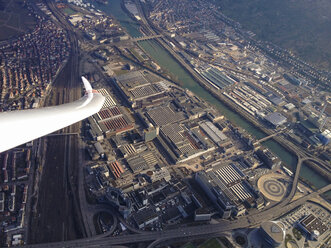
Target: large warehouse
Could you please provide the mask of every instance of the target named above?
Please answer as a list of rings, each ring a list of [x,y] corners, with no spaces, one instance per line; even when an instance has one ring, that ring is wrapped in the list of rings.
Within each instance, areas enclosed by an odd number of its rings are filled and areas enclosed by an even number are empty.
[[[287,119],[282,114],[275,112],[276,113],[271,113],[266,116],[265,115],[265,119],[272,127],[277,128],[277,127],[282,125],[286,123]]]
[[[115,79],[116,83],[115,84],[120,90],[120,91],[131,105],[133,108],[140,107],[139,105],[144,104],[148,105],[148,103],[152,102],[157,99],[160,99],[168,89],[166,81],[159,78],[145,71],[135,71],[129,73],[118,76]]]
[[[212,168],[205,171],[201,171],[195,174],[195,178],[201,187],[203,189],[219,210],[223,218],[227,218],[232,215],[237,216],[241,215],[245,213],[245,209],[244,204],[247,203],[250,205],[255,202],[258,196],[250,184],[245,180],[246,176],[234,163],[224,165],[220,162],[216,162],[216,163],[212,165]]]

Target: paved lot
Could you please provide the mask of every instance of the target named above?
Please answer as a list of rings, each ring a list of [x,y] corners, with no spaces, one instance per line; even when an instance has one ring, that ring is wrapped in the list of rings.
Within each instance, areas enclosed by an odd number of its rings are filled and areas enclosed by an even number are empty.
[[[258,180],[258,187],[261,193],[268,199],[275,202],[279,202],[285,197],[287,190],[286,186],[281,182],[278,180],[276,180],[280,178],[277,174],[267,174],[263,176]]]

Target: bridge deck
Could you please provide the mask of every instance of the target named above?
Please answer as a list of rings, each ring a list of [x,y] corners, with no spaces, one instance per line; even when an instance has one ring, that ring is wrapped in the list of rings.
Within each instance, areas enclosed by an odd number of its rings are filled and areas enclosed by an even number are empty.
[[[163,35],[155,35],[151,36],[145,36],[134,38],[130,39],[135,42],[140,41],[152,39],[163,37]]]

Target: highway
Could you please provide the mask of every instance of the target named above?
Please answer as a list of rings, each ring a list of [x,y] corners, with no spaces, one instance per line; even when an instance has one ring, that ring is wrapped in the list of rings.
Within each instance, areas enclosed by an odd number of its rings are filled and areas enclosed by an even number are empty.
[[[217,236],[222,232],[240,228],[244,228],[257,226],[264,221],[278,218],[299,206],[303,204],[308,200],[330,190],[331,190],[331,184],[324,187],[295,201],[291,201],[296,193],[300,173],[303,162],[307,161],[320,162],[315,159],[310,157],[301,158],[298,154],[298,158],[296,170],[292,183],[291,191],[283,201],[278,204],[263,211],[250,215],[239,217],[238,219],[231,221],[220,219],[218,224],[209,224],[201,226],[182,227],[172,230],[168,230],[153,232],[144,231],[138,233],[136,229],[131,230],[137,233],[134,234],[112,237],[110,237],[107,233],[84,239],[52,243],[48,243],[46,247],[75,247],[79,246],[90,247],[109,247],[110,245],[114,245],[152,241],[149,247],[150,248],[164,241],[191,237],[193,239],[202,235]],[[46,244],[39,244],[37,245],[29,245],[26,247],[44,247]],[[100,209],[104,209],[104,206],[99,206]],[[119,219],[123,222],[125,220]]]
[[[65,241],[43,244],[28,245],[24,247],[107,247],[115,245],[144,242],[154,242],[148,247],[152,247],[157,244],[164,241],[185,238],[192,238],[192,239],[202,236],[219,236],[220,233],[234,229],[258,226],[262,222],[280,217],[290,211],[303,204],[308,200],[331,189],[331,184],[319,190],[292,202],[291,201],[296,191],[301,168],[304,161],[311,161],[316,162],[317,160],[313,158],[307,157],[298,154],[298,161],[295,175],[292,184],[291,190],[285,200],[275,206],[253,215],[244,216],[232,221],[225,220],[221,220],[216,224],[210,224],[197,226],[183,227],[179,227],[173,230],[168,230],[153,232],[144,232],[127,235],[112,237],[107,237],[108,233],[78,240]],[[171,48],[167,46],[163,40],[158,38],[159,42],[164,43],[161,45],[168,47],[168,51],[172,53],[180,63],[184,65],[186,64]],[[191,73],[200,77],[189,65],[187,69],[191,71]]]
[[[223,220],[216,224],[209,224],[201,226],[181,227],[173,230],[169,230],[154,232],[148,232],[112,237],[97,238],[98,236],[91,238],[62,242],[51,243],[45,244],[29,245],[25,246],[33,248],[38,247],[80,247],[78,246],[87,247],[108,247],[111,245],[116,245],[123,244],[144,242],[160,240],[162,241],[187,237],[192,237],[192,239],[201,235],[216,236],[223,232],[239,228],[254,227],[265,221],[277,218],[303,204],[308,200],[331,189],[331,184],[325,187],[288,204],[283,201],[280,207],[279,205],[275,208],[269,208],[269,209],[251,216],[244,216],[233,221]]]

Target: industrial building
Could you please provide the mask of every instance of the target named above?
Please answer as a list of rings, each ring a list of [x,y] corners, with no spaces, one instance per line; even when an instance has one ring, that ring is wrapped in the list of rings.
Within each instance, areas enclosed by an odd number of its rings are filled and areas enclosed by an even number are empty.
[[[159,134],[159,127],[150,127],[144,130],[144,138],[145,142],[147,142],[151,141],[156,138]]]
[[[131,124],[131,122],[125,115],[121,115],[114,118],[98,122],[99,125],[102,130],[106,135],[108,137],[110,137],[112,135],[121,133],[126,131],[133,130],[134,128],[133,124]]]
[[[103,103],[102,109],[109,107],[115,106],[116,104],[116,103],[107,90],[103,88],[99,89],[97,91],[102,94],[105,98],[104,105]]]
[[[109,93],[106,89],[99,89],[98,91],[105,97],[105,101],[100,111],[91,117],[88,118],[90,126],[90,134],[94,140],[99,140],[97,141],[103,140],[104,136],[109,137],[115,134],[118,134],[134,129],[134,125],[128,116],[126,115],[124,110],[116,105],[116,103]]]
[[[146,115],[150,121],[151,121],[154,126],[158,126],[160,127],[169,124],[182,121],[186,119],[187,119],[183,112],[178,112],[172,107],[170,103],[169,103],[162,106],[158,106],[150,109],[146,111]]]
[[[119,150],[124,158],[125,158],[134,154],[137,152],[133,144],[126,144],[121,146],[120,145]]]
[[[140,229],[144,227],[157,221],[158,221],[159,218],[153,208],[146,208],[148,209],[143,209],[135,213],[134,212],[133,218],[136,224]]]
[[[228,137],[217,128],[214,124],[209,121],[206,121],[199,124],[200,128],[213,140],[213,142],[219,146],[223,145],[227,145],[224,143],[229,143],[226,141],[229,141]]]
[[[173,99],[173,103],[176,108],[181,110],[187,115],[190,120],[192,120],[206,116],[207,113],[212,111],[205,103],[196,96],[189,96],[187,92],[171,91],[170,94],[171,95]],[[213,119],[219,118],[218,116],[216,117],[211,114],[210,116],[212,120]]]
[[[167,168],[164,167],[159,170],[153,171],[147,171],[147,173],[146,173],[148,177],[152,183],[163,179],[167,182],[170,181],[171,177],[171,176]]]
[[[262,161],[263,161],[265,165],[266,165],[271,169],[272,169],[279,166],[281,164],[281,160],[270,151],[269,149],[265,148],[264,149],[260,149],[256,151],[256,153],[261,160]]]
[[[94,146],[96,150],[102,159],[103,157],[104,159],[105,152],[103,148],[99,142],[96,142],[94,145]]]
[[[309,236],[311,240],[318,240],[319,236],[321,235],[328,230],[328,228],[320,219],[316,218],[313,214],[310,214],[306,216],[299,222],[298,223],[298,227],[305,232]]]
[[[279,113],[275,112],[269,114],[264,117],[265,121],[273,127],[276,128],[286,123],[287,119],[286,117]]]
[[[285,105],[284,104],[284,108],[288,109],[286,110],[291,110],[295,108],[295,105],[293,103],[289,103]]]
[[[300,80],[292,75],[286,74],[283,75],[286,80],[291,83],[295,85],[296,86],[301,86],[303,84],[303,80],[300,81]]]
[[[199,209],[195,210],[194,216],[194,220],[197,221],[210,221],[212,214],[210,211],[210,209],[206,208],[197,208]]]
[[[109,204],[118,210],[121,215],[126,219],[130,214],[132,210],[132,204],[129,198],[127,198],[121,190],[116,188],[108,187],[107,188],[104,197],[99,199],[100,202],[103,203]]]
[[[323,132],[318,135],[318,137],[322,143],[324,145],[328,145],[330,143],[331,137],[331,131],[329,130],[324,130]]]
[[[120,165],[118,161],[113,162],[109,163],[108,168],[111,171],[115,178],[117,178],[121,177],[121,175],[125,172],[121,164]]]
[[[115,84],[120,91],[131,106],[133,108],[140,107],[145,104],[147,105],[155,101],[159,101],[161,97],[166,95],[164,93],[168,91],[168,87],[166,81],[159,78],[145,71],[136,71],[115,77]]]
[[[235,83],[235,81],[231,78],[222,73],[221,71],[216,68],[210,67],[209,67],[201,73],[205,79],[209,82],[216,88],[218,89],[222,89]]]
[[[126,158],[128,165],[134,174],[135,173],[140,172],[140,171],[149,169],[157,164],[158,164],[158,160],[153,153],[154,152],[147,151],[134,156],[132,156],[128,158]]]
[[[96,141],[100,141],[104,139],[103,133],[101,128],[99,126],[96,121],[93,117],[88,117],[89,127],[90,125],[89,134],[91,135],[92,139]]]
[[[216,163],[212,165],[212,168],[205,171],[200,171],[195,174],[195,179],[213,202],[217,208],[220,212],[223,218],[227,218],[232,215],[236,216],[244,214],[245,212],[244,204],[252,206],[258,196],[253,188],[245,179],[246,177],[244,173],[233,163],[225,165],[220,162],[216,162]]]
[[[215,147],[210,139],[205,139],[204,134],[202,134],[198,126],[193,127],[189,128],[188,125],[173,123],[160,128],[160,140],[162,140],[162,145],[165,150],[170,150],[169,154],[174,154],[174,158],[175,162],[183,162],[194,158],[202,155],[209,152],[214,151]]]
[[[223,94],[237,105],[251,115],[255,116],[256,115],[264,115],[265,109],[271,105],[271,102],[263,95],[266,93],[265,89],[261,88],[254,84],[249,82],[245,82],[244,84],[237,85],[232,89],[228,92],[223,92]]]

